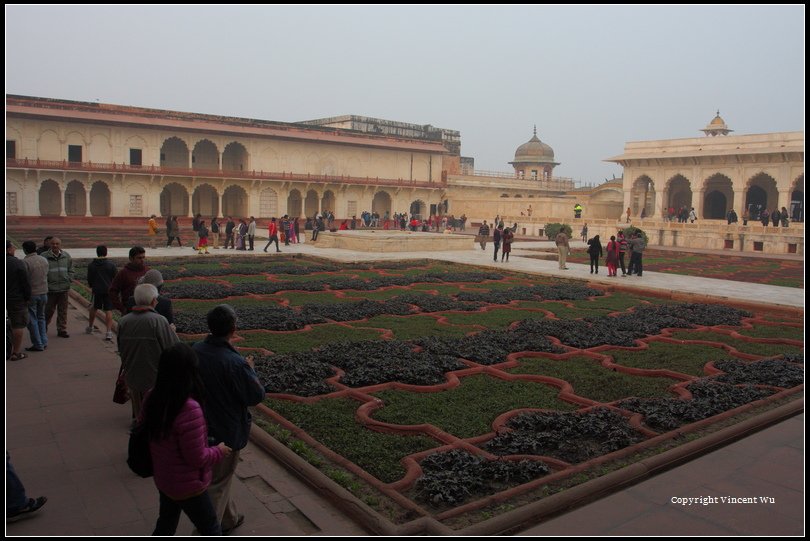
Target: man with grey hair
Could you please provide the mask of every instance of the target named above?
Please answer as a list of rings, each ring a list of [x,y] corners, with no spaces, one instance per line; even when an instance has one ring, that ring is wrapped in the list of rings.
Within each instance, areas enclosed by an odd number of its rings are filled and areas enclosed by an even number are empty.
[[[118,322],[118,347],[125,375],[126,382],[131,394],[133,417],[137,419],[145,392],[153,387],[156,379],[161,351],[180,341],[165,317],[154,311],[158,301],[158,290],[153,284],[142,284],[135,287],[134,293],[135,305],[130,312]]]
[[[69,293],[74,274],[72,259],[68,253],[61,249],[61,240],[55,237],[51,239],[50,249],[42,254],[49,263],[47,300],[46,307],[46,325],[49,325],[55,312],[57,313],[57,333],[59,337],[68,338],[67,325],[67,317]]]

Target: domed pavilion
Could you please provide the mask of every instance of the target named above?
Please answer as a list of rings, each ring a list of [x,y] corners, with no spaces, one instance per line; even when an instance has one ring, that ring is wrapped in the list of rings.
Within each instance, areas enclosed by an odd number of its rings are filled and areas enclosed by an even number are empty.
[[[553,168],[560,163],[554,161],[554,150],[547,144],[542,142],[537,136],[536,126],[535,125],[533,137],[527,142],[519,146],[516,150],[513,162],[509,162],[515,169],[515,174],[517,178],[529,178],[533,180],[551,180]]]

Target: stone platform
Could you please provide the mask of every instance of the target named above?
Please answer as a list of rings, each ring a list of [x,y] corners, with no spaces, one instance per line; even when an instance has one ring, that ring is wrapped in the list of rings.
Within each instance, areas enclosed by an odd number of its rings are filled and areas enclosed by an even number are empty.
[[[333,248],[378,253],[427,251],[428,252],[440,252],[462,250],[470,250],[474,242],[472,237],[466,236],[425,232],[367,230],[369,231],[345,230],[341,231],[320,233],[315,244],[318,248]]]

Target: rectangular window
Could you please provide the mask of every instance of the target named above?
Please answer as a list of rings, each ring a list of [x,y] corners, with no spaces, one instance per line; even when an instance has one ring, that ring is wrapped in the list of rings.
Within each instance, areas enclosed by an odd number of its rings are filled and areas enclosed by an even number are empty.
[[[356,216],[357,214],[357,201],[348,201],[347,204],[347,217]]]
[[[142,166],[142,150],[140,149],[130,148],[130,165],[137,166]]]
[[[166,157],[165,153],[161,153],[160,155],[160,159],[161,163],[165,162],[166,161]]]
[[[6,140],[6,155],[7,159],[16,159],[16,141],[10,140]]]
[[[17,196],[17,192],[6,192],[6,215],[18,215]]]
[[[734,241],[732,240],[726,239],[724,242],[724,249],[733,249],[734,245]]]
[[[795,243],[788,243],[788,253],[795,254],[797,253],[797,244]]]
[[[538,176],[538,171],[536,170],[532,170],[531,173],[532,180],[537,180]]]
[[[82,145],[68,145],[68,161],[74,163],[82,163]]]
[[[131,216],[143,216],[143,195],[130,195],[129,214]]]
[[[755,241],[753,244],[753,250],[756,251],[763,251],[763,242],[759,242]]]

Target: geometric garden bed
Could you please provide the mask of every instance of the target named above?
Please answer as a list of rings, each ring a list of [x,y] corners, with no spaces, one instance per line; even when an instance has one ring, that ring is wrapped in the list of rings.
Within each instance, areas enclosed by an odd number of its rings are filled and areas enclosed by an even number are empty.
[[[723,304],[686,302],[570,281],[425,261],[342,264],[299,258],[240,259],[233,257],[201,261],[185,259],[148,262],[164,273],[165,293],[173,298],[178,334],[186,340],[198,340],[205,334],[205,313],[220,302],[232,304],[240,317],[234,346],[255,358],[257,372],[269,394],[256,409],[255,423],[351,492],[389,522],[407,528],[423,519],[456,531],[504,513],[704,435],[717,426],[733,424],[741,413],[774,406],[798,398],[803,390],[803,320],[801,311],[744,310]],[[501,525],[480,531],[492,533],[509,529]],[[76,281],[85,282],[80,263]],[[390,531],[368,523],[371,530]]]

